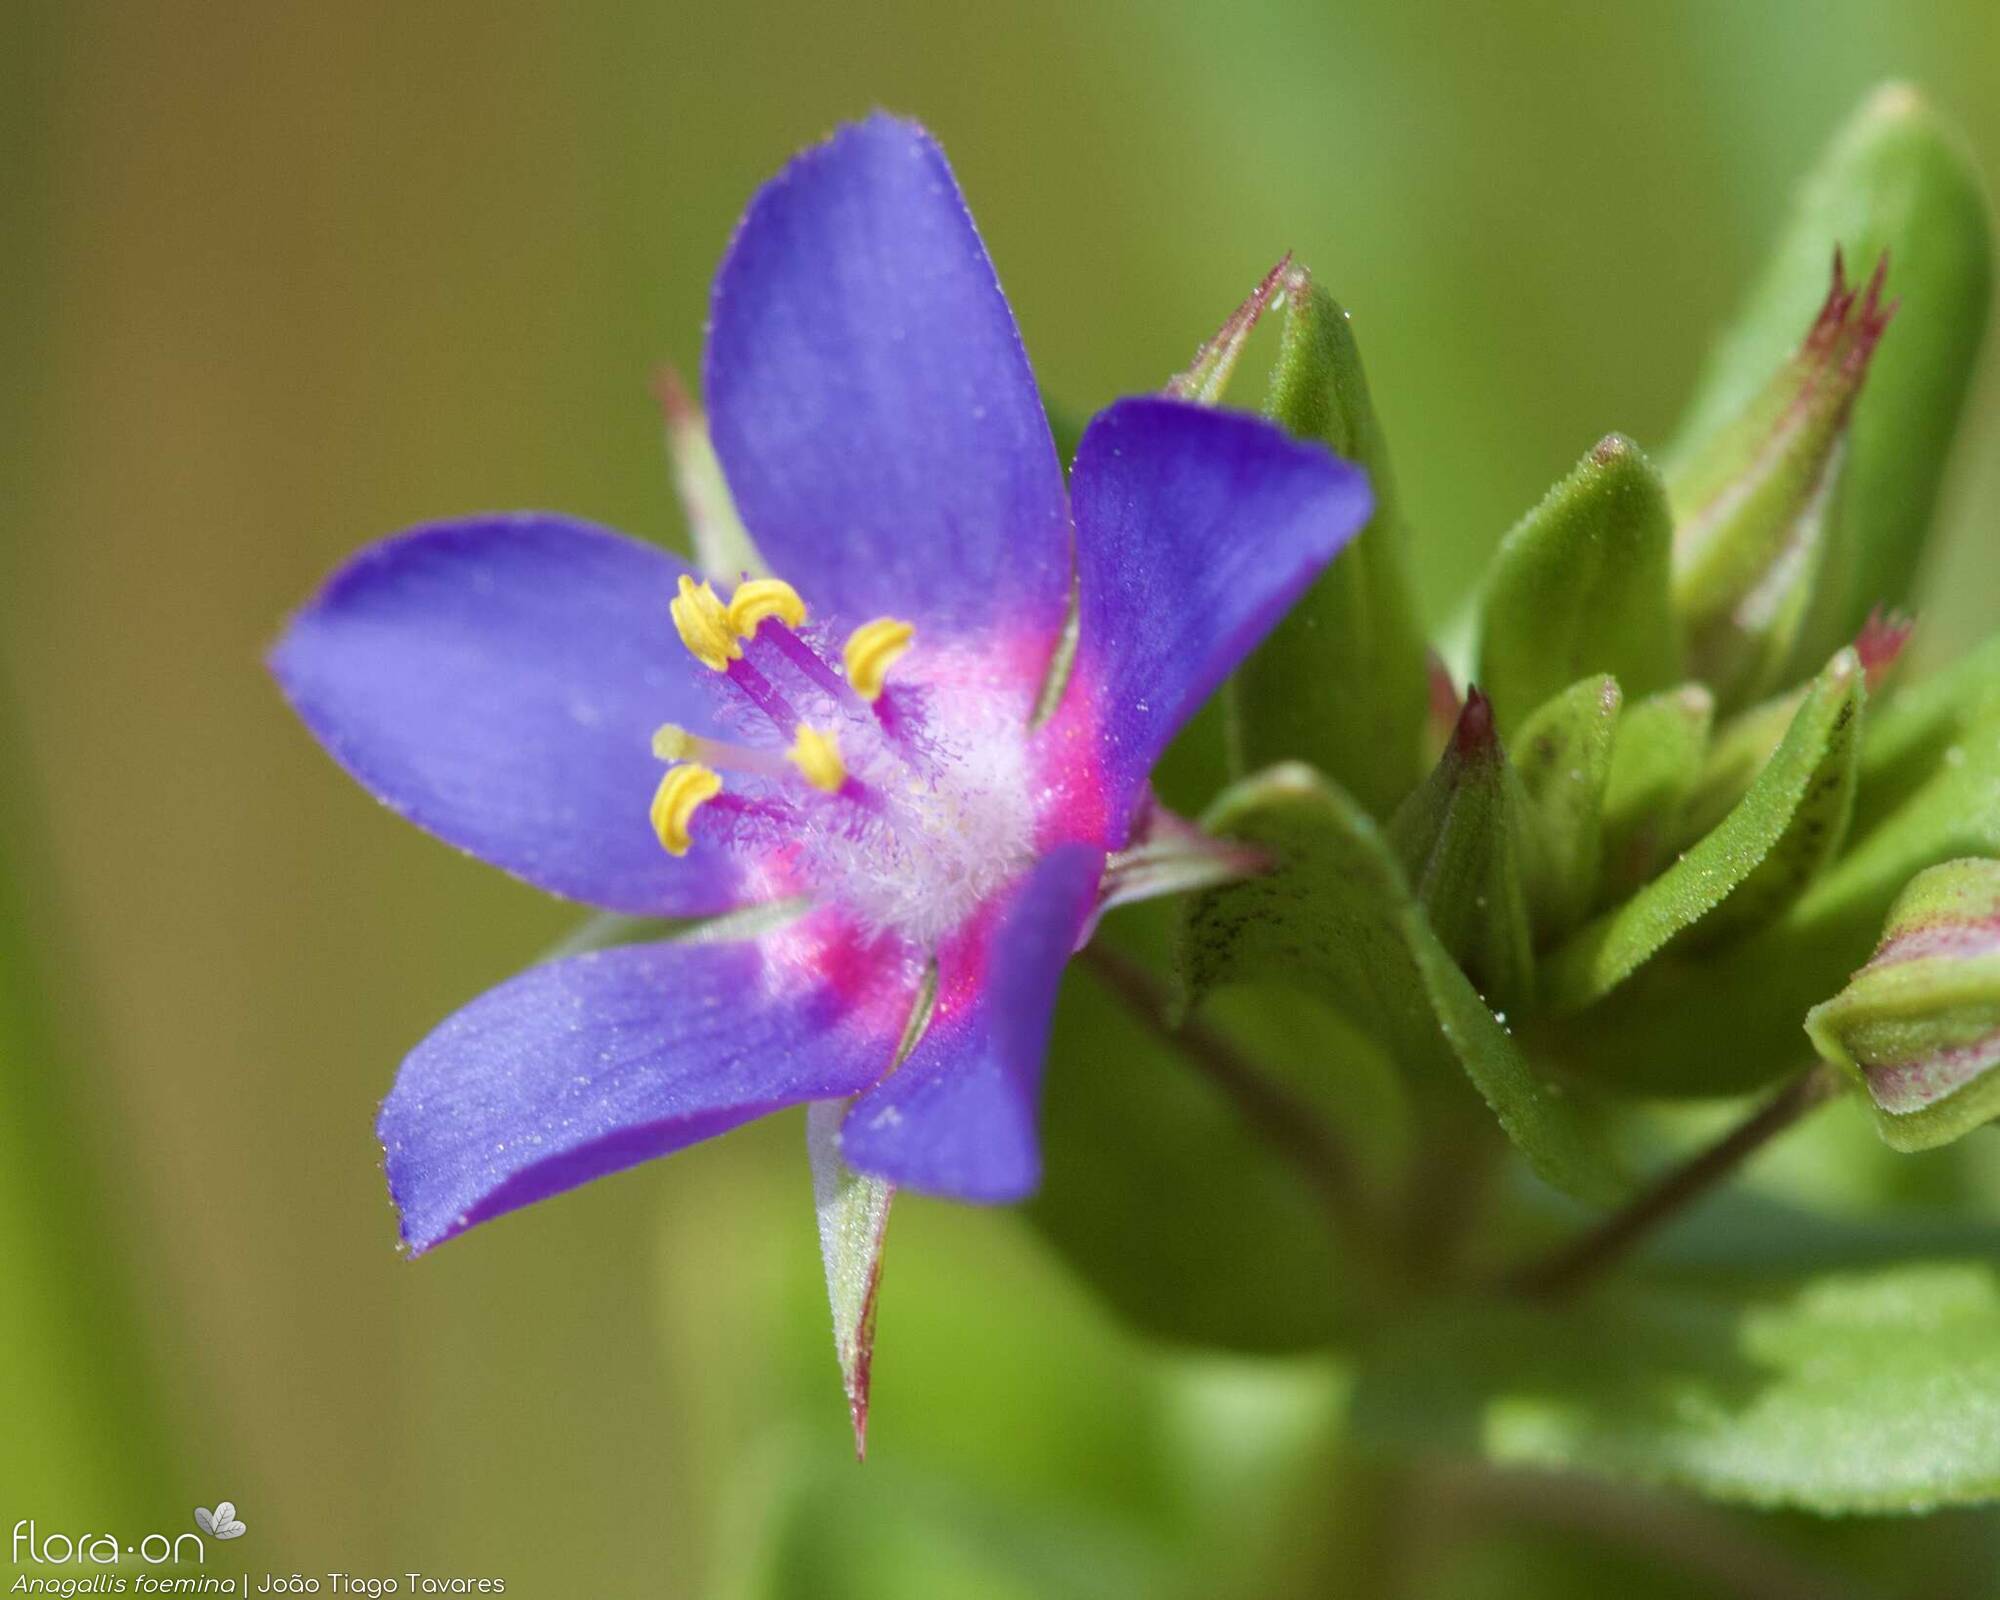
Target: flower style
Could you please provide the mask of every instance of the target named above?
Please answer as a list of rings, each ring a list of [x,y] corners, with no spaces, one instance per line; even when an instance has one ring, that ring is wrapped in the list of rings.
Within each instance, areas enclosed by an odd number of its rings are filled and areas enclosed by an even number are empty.
[[[1059,973],[1096,915],[1103,870],[1148,800],[1148,772],[1171,737],[1367,518],[1371,496],[1360,472],[1258,420],[1161,398],[1126,399],[1096,417],[1078,448],[1069,495],[1013,316],[940,149],[915,125],[877,114],[797,158],[753,200],[717,278],[704,376],[715,449],[743,520],[777,577],[746,577],[723,592],[657,548],[552,514],[490,516],[420,528],[362,552],[295,618],[271,657],[276,678],[308,727],[363,786],[422,828],[547,891],[615,911],[683,918],[796,899],[807,909],[757,938],[699,938],[612,948],[532,968],[446,1021],[409,1055],[378,1127],[406,1244],[420,1252],[485,1219],[799,1102],[853,1099],[840,1140],[851,1166],[921,1191],[992,1203],[1025,1197],[1039,1179],[1035,1107]],[[928,1023],[897,1065],[917,1007]]]

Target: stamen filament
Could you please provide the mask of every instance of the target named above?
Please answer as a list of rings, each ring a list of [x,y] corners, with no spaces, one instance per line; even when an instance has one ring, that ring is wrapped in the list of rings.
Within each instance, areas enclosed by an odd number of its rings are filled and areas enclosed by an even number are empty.
[[[878,790],[849,774],[836,790],[838,797],[854,805],[883,816],[891,815]]]
[[[837,699],[851,704],[852,687],[802,638],[791,627],[776,621],[762,636],[776,646],[791,664],[818,688]]]
[[[900,704],[900,696],[886,691],[873,699],[872,709],[878,723],[889,740],[907,754],[913,747],[907,723]]]
[[[738,659],[728,662],[724,669],[730,679],[771,721],[782,733],[795,729],[801,720],[786,699],[761,672],[744,660]]]
[[[784,757],[772,750],[740,745],[695,734],[676,725],[666,724],[656,731],[651,742],[654,756],[667,762],[695,761],[722,771],[734,771],[772,778],[784,778],[792,775]]]

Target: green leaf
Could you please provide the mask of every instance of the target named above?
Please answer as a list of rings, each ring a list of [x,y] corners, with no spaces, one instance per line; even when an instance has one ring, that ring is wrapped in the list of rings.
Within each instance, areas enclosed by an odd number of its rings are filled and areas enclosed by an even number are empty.
[[[1536,935],[1543,940],[1566,931],[1590,911],[1597,895],[1603,851],[1604,802],[1621,721],[1622,693],[1614,678],[1597,675],[1574,684],[1530,714],[1512,741],[1514,762],[1529,802],[1530,824],[1539,833],[1538,870],[1531,885]]]
[[[1676,938],[1706,920],[1708,938],[1735,934],[1775,915],[1796,898],[1838,847],[1851,808],[1858,760],[1864,675],[1852,649],[1838,652],[1804,699],[1782,743],[1743,799],[1718,826],[1636,896],[1580,931],[1544,964],[1544,999],[1557,1012],[1577,1011],[1603,998]]]
[[[1976,173],[1957,136],[1911,87],[1895,84],[1878,90],[1843,129],[1801,191],[1745,307],[1713,353],[1678,435],[1681,457],[1727,425],[1786,358],[1825,290],[1828,263],[1837,244],[1862,271],[1886,252],[1890,262],[1889,292],[1901,302],[1851,419],[1838,516],[1822,579],[1825,594],[1796,648],[1793,677],[1857,631],[1873,606],[1904,602],[1928,532],[1946,459],[1974,366],[1990,299],[1992,245],[1987,211]]]
[[[1236,980],[1287,980],[1323,1000],[1384,1047],[1419,1085],[1457,1060],[1536,1172],[1549,1184],[1588,1200],[1601,1200],[1621,1188],[1620,1176],[1576,1107],[1537,1075],[1426,923],[1382,832],[1351,797],[1310,769],[1291,763],[1244,781],[1224,794],[1204,820],[1212,831],[1256,843],[1278,863],[1269,875],[1209,893],[1191,904],[1183,931],[1182,963],[1190,993],[1198,999],[1220,983]]]
[[[1479,681],[1497,705],[1502,731],[1508,735],[1528,713],[1586,675],[1610,674],[1629,695],[1642,696],[1666,688],[1681,677],[1680,659],[1668,597],[1672,522],[1661,477],[1636,445],[1615,433],[1602,441],[1507,534],[1496,555],[1482,604]]]
[[[1581,1471],[1683,1487],[1720,1499],[1830,1513],[1913,1511],[1986,1500],[2000,1493],[2000,1280],[1990,1262],[1904,1264],[1882,1271],[1833,1275],[1782,1288],[1615,1286],[1561,1309],[1492,1302],[1456,1305],[1386,1341],[1360,1374],[1349,1419],[1359,1437],[1402,1449],[1474,1453],[1497,1465]]]
[[[1604,792],[1602,832],[1602,881],[1607,897],[1622,898],[1654,875],[1677,838],[1678,821],[1703,770],[1714,712],[1714,698],[1703,685],[1689,684],[1626,704],[1618,726]]]
[[[1529,835],[1528,799],[1495,731],[1490,701],[1473,687],[1439,763],[1423,784],[1397,809],[1386,835],[1431,926],[1452,956],[1502,1008],[1525,1000],[1533,983],[1533,950],[1526,883],[1541,874],[1536,840]]]
[[[1321,442],[1368,472],[1376,506],[1370,521],[1234,676],[1229,693],[1240,769],[1255,769],[1286,759],[1302,760],[1333,777],[1377,816],[1386,816],[1422,777],[1429,690],[1425,644],[1405,563],[1407,541],[1387,452],[1347,313],[1300,269],[1293,268],[1284,286],[1284,324],[1264,412],[1298,437]]]

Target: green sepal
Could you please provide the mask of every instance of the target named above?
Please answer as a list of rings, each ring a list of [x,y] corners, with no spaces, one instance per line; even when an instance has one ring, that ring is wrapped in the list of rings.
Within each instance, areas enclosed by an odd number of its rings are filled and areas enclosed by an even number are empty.
[[[1554,1187],[1595,1203],[1621,1190],[1619,1170],[1577,1105],[1541,1079],[1431,930],[1382,829],[1337,785],[1300,764],[1286,764],[1233,785],[1202,820],[1209,831],[1256,845],[1274,861],[1271,873],[1205,894],[1189,904],[1180,944],[1184,986],[1195,1001],[1228,981],[1286,981],[1317,997],[1377,1041],[1419,1085],[1458,1062],[1537,1174]]]
[[[1732,716],[1715,729],[1670,843],[1676,847],[1688,845],[1712,831],[1741,801],[1758,776],[1768,764],[1797,715],[1807,691],[1802,687],[1770,698]]]
[[[1581,1302],[1551,1306],[1493,1301],[1449,1305],[1395,1334],[1365,1359],[1349,1409],[1352,1434],[1376,1446],[1432,1454],[1473,1454],[1497,1466],[1591,1473],[1685,1488],[1717,1499],[1830,1513],[1913,1511],[1989,1500],[2000,1494],[2000,1279],[1990,1261],[1908,1263],[1783,1285],[1612,1283]]]
[[[1107,857],[1097,897],[1097,915],[1146,900],[1190,893],[1253,875],[1265,865],[1259,854],[1234,841],[1217,840],[1155,799],[1144,807],[1124,847]]]
[[[1799,639],[1788,676],[1795,679],[1858,630],[1873,607],[1903,603],[1925,543],[1950,445],[1971,378],[1991,296],[1992,246],[1988,211],[1975,170],[1956,133],[1907,85],[1879,89],[1840,132],[1804,185],[1743,310],[1714,350],[1678,433],[1675,459],[1684,459],[1728,424],[1787,357],[1825,290],[1828,263],[1836,246],[1862,271],[1887,254],[1890,291],[1900,302],[1892,332],[1874,358],[1867,385],[1851,414],[1838,515],[1821,566],[1821,598]]]
[[[1819,755],[1780,835],[1746,877],[1689,933],[1688,949],[1713,949],[1771,922],[1804,893],[1837,856],[1849,833],[1857,790],[1867,686],[1866,676],[1852,650],[1843,650],[1815,681],[1793,723],[1804,722],[1818,743]]]
[[[1283,326],[1264,411],[1295,436],[1323,443],[1367,472],[1376,502],[1371,519],[1235,674],[1228,694],[1239,771],[1290,759],[1302,760],[1333,777],[1378,817],[1387,815],[1421,778],[1429,694],[1426,646],[1406,565],[1406,535],[1384,440],[1347,312],[1300,268],[1291,267],[1283,282]]]
[[[1950,736],[1935,748],[1923,781],[1911,783],[1907,768],[1895,774],[1909,784],[1889,809],[1873,803],[1857,809],[1856,838],[1833,869],[1816,885],[1790,920],[1804,937],[1833,928],[1846,929],[1848,945],[1860,936],[1863,954],[1903,886],[1925,868],[1960,857],[2000,855],[2000,699],[1992,683],[1959,678],[1956,714],[1944,723]],[[1883,782],[1887,762],[1871,767],[1864,750],[1863,784]]]
[[[851,1169],[840,1155],[839,1130],[851,1106],[851,1101],[812,1102],[807,1109],[807,1141],[817,1223],[837,1357],[858,1459],[865,1457],[876,1317],[886,1230],[895,1189],[891,1182]]]
[[[1602,441],[1505,536],[1495,557],[1482,603],[1479,681],[1497,705],[1502,732],[1509,734],[1528,713],[1587,674],[1610,674],[1633,697],[1666,688],[1681,677],[1680,656],[1669,599],[1672,522],[1662,478],[1635,444],[1615,433]]]
[[[1178,953],[1184,995],[1191,1006],[1225,983],[1271,979],[1295,985],[1325,1001],[1388,1051],[1409,1073],[1431,1071],[1446,1059],[1424,984],[1409,958],[1403,915],[1413,903],[1406,880],[1381,828],[1343,788],[1302,764],[1288,762],[1240,781],[1223,792],[1202,819],[1206,831],[1258,847],[1274,863],[1268,873],[1187,900]]]
[[[780,927],[804,914],[812,902],[802,895],[747,906],[705,918],[674,919],[604,911],[591,912],[539,956],[538,962],[545,963],[628,944],[680,941],[710,943],[752,939]]]
[[[1713,828],[1739,800],[1778,746],[1804,698],[1808,685],[1801,685],[1771,697],[1732,716],[1715,732],[1696,782],[1682,812],[1676,845],[1687,845]],[[1877,740],[1880,729],[1879,714],[1871,705],[1889,681],[1915,625],[1900,613],[1879,613],[1872,616],[1853,642],[1862,662],[1871,699],[1870,721],[1864,737],[1864,749]]]
[[[1542,942],[1568,931],[1592,909],[1600,883],[1605,796],[1615,748],[1620,735],[1623,695],[1616,679],[1597,675],[1573,684],[1527,716],[1512,740],[1513,760],[1529,802],[1529,824],[1540,836],[1539,848],[1530,854],[1537,868],[1529,884],[1535,937]]]
[[[816,1218],[836,1352],[858,1460],[865,1460],[877,1308],[887,1225],[896,1190],[890,1181],[852,1169],[841,1154],[840,1133],[854,1100],[812,1101],[807,1108],[807,1146]],[[931,1024],[937,997],[937,970],[934,963],[926,970],[889,1070],[901,1065]]]
[[[1859,659],[1851,648],[1837,652],[1803,700],[1782,742],[1748,791],[1722,822],[1644,889],[1573,936],[1544,963],[1543,999],[1554,1012],[1575,1012],[1602,999],[1677,938],[1702,923],[1701,943],[1709,943],[1769,920],[1800,894],[1837,848],[1852,810],[1866,683]]]
[[[1425,924],[1419,912],[1406,917],[1409,947],[1438,1025],[1450,1049],[1531,1169],[1546,1183],[1565,1194],[1594,1205],[1611,1205],[1628,1193],[1631,1185],[1599,1126],[1576,1103],[1532,1067],[1508,1027],[1505,1014],[1494,1012]]]
[[[1211,406],[1220,404],[1253,331],[1267,309],[1304,290],[1309,278],[1303,268],[1294,267],[1289,253],[1275,264],[1252,292],[1197,351],[1189,367],[1168,381],[1165,392],[1173,397]]]
[[[1688,684],[1626,704],[1618,728],[1605,785],[1601,837],[1602,893],[1611,900],[1625,897],[1654,876],[1678,842],[1680,822],[1705,765],[1714,714],[1714,698],[1704,685]]]
[[[1896,898],[1876,954],[1835,997],[1813,1008],[1804,1021],[1807,1033],[1822,1058],[1846,1070],[1868,1093],[1882,1138],[1896,1150],[1919,1151],[1945,1144],[2000,1115],[2000,923],[2000,861],[1970,857],[1927,868]]]
[[[1499,1010],[1523,1003],[1533,990],[1534,951],[1527,885],[1544,877],[1539,838],[1534,835],[1528,795],[1496,732],[1491,704],[1477,687],[1471,689],[1443,754],[1429,776],[1401,805],[1387,826],[1386,837],[1429,924],[1449,952]]]
[[[732,585],[744,578],[768,575],[768,568],[742,522],[713,445],[706,418],[673,370],[664,368],[656,375],[656,392],[661,406],[665,437],[674,484],[685,517],[694,566],[703,576]]]

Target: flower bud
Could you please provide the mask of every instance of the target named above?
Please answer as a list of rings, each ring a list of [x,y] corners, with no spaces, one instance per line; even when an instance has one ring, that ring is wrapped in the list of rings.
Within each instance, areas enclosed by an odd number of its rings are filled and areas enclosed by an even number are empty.
[[[1397,810],[1387,827],[1387,839],[1440,941],[1496,1010],[1519,1003],[1532,989],[1533,953],[1527,885],[1542,868],[1528,824],[1530,800],[1498,737],[1492,704],[1476,687],[1471,689],[1447,747],[1434,770]]]
[[[1669,603],[1669,568],[1674,526],[1666,488],[1657,469],[1630,440],[1614,433],[1601,441],[1506,535],[1496,553],[1481,604],[1479,679],[1494,699],[1503,732],[1511,739],[1529,713],[1586,676],[1610,673],[1626,696],[1645,696],[1667,688],[1681,679],[1681,654]]]
[[[1695,676],[1708,683],[1727,704],[1742,704],[1775,685],[1807,620],[1833,527],[1850,411],[1894,307],[1881,300],[1888,259],[1882,258],[1864,291],[1850,286],[1836,250],[1830,290],[1802,344],[1734,419],[1671,476],[1668,492],[1674,511],[1674,600],[1685,630]]]
[[[1881,1135],[1892,1147],[1912,1151],[1940,1146],[2000,1114],[2000,1000],[2000,861],[1975,858],[1952,861],[1926,869],[1911,881],[1892,907],[1880,947],[1840,994],[1811,1010],[1804,1026],[1823,1058],[1857,1075],[1873,1102]]]
[[[1217,404],[1253,329],[1266,311],[1281,311],[1279,343],[1262,412],[1294,436],[1320,443],[1367,472],[1374,497],[1374,515],[1237,671],[1228,700],[1236,764],[1248,770],[1300,759],[1337,781],[1377,817],[1387,816],[1422,778],[1428,689],[1424,636],[1406,564],[1407,535],[1398,506],[1383,431],[1373,406],[1349,314],[1289,255],[1278,263],[1167,390],[1171,395]]]
[[[1807,607],[1787,662],[1760,686],[1723,696],[1723,712],[1804,677],[1877,607],[1907,605],[1979,349],[1991,295],[1993,242],[1982,185],[1960,133],[1906,84],[1879,88],[1843,127],[1801,187],[1746,302],[1715,348],[1670,453],[1673,479],[1739,421],[1747,403],[1784,364],[1826,289],[1826,262],[1836,244],[1861,271],[1887,256],[1892,290],[1901,302],[1893,330],[1870,364],[1866,391],[1854,405],[1845,433],[1837,496],[1821,541],[1810,597],[1798,583],[1788,592]]]

